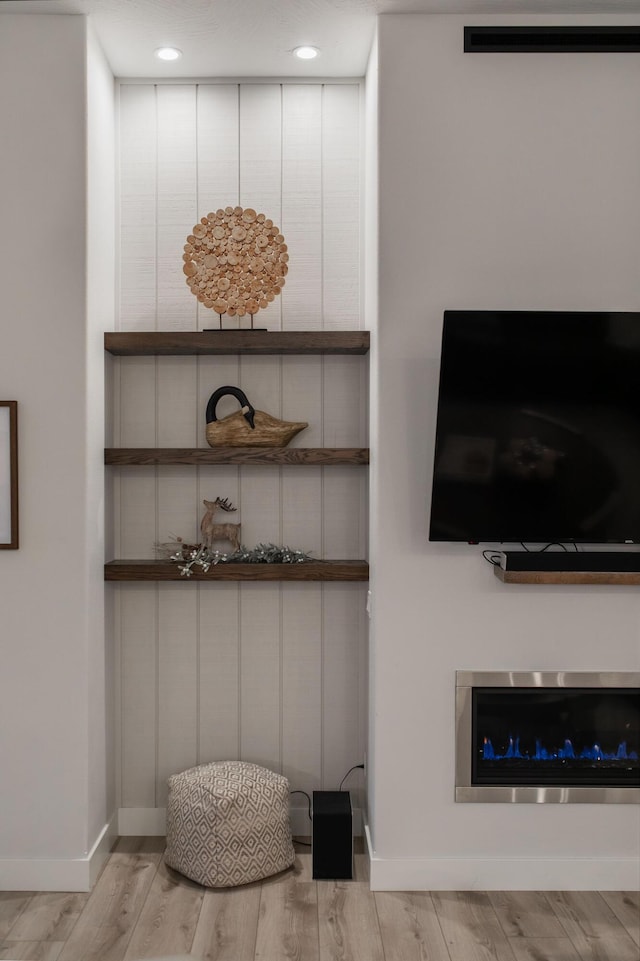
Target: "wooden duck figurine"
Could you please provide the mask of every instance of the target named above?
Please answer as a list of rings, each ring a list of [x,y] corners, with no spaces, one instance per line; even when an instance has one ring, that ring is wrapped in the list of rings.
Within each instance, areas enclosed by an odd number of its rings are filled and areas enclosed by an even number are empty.
[[[217,389],[210,397],[206,411],[206,439],[210,447],[227,446],[243,447],[247,446],[268,447],[284,447],[292,440],[294,436],[308,426],[308,422],[289,422],[278,419],[267,413],[254,408],[242,390],[232,386],[224,386]],[[216,419],[216,407],[219,399],[228,394],[237,397],[242,409],[220,420]]]

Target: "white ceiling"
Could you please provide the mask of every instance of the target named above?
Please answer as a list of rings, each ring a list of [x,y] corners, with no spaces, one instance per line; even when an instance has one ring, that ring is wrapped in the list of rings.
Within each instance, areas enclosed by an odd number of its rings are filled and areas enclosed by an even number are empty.
[[[81,13],[89,15],[116,77],[198,78],[217,77],[352,77],[364,74],[377,14],[396,13],[529,14],[579,13],[640,15],[640,0],[0,0],[0,13],[47,14]],[[184,52],[181,61],[163,64],[152,55],[155,48],[162,45],[175,45]],[[322,55],[313,61],[302,62],[290,55],[293,48],[304,43],[319,47]]]

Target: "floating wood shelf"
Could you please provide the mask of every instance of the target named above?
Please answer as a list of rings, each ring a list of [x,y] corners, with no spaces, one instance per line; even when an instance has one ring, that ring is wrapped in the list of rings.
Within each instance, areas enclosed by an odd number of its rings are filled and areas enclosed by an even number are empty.
[[[367,581],[369,576],[368,562],[362,560],[329,560],[290,564],[236,564],[232,563],[213,565],[206,574],[200,569],[194,569],[190,578],[181,574],[177,563],[165,561],[143,560],[115,560],[105,564],[105,581],[181,581],[185,583],[197,581],[275,581],[282,580],[305,581]]]
[[[218,447],[214,448],[111,448],[105,449],[105,464],[114,466],[139,465],[149,466],[166,465],[211,465],[234,464],[264,466],[273,466],[312,465],[316,466],[365,465],[369,464],[369,448],[268,448],[246,447]]]
[[[496,565],[494,569],[495,575],[503,582],[509,584],[536,584],[585,585],[640,585],[640,572],[567,571],[506,571]]]
[[[214,330],[198,332],[107,332],[104,336],[104,349],[115,355],[182,355],[207,354],[367,354],[370,342],[369,331],[282,331]]]

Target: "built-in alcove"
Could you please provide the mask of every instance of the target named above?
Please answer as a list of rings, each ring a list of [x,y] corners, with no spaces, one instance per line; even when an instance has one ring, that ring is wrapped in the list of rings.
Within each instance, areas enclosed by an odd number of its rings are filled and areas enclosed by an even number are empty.
[[[286,774],[294,790],[336,789],[349,767],[362,761],[366,748],[366,635],[368,403],[368,339],[361,304],[361,82],[247,82],[119,83],[119,296],[117,325],[105,342],[113,385],[106,458],[114,515],[106,576],[112,583],[114,643],[118,665],[118,802],[121,834],[163,831],[167,776],[201,762],[227,758],[249,760]],[[187,235],[207,212],[238,204],[262,212],[281,228],[292,258],[284,292],[256,317],[256,330],[248,330],[249,318],[225,317],[222,331],[216,314],[197,301],[185,283],[182,254]],[[174,565],[158,560],[154,544],[198,539],[204,501],[221,496],[233,503],[245,546],[270,543],[306,550],[319,563],[277,570],[211,569],[206,576],[183,577]],[[206,407],[213,392],[224,384],[241,388],[256,407],[284,420],[307,421],[310,426],[281,451],[214,450],[206,445]],[[308,832],[306,799],[295,796],[294,829]],[[219,417],[238,409],[234,398],[222,399]]]

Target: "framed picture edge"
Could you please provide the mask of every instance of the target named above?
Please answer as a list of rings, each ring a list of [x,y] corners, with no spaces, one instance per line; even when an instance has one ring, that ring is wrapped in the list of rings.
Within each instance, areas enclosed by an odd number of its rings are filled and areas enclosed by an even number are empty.
[[[0,542],[0,549],[18,549],[19,545],[18,485],[18,426],[17,401],[0,401],[0,408],[9,408],[9,441],[8,445],[9,465],[9,497],[6,505],[0,504],[0,511],[6,510],[10,518],[10,539],[6,542]]]

